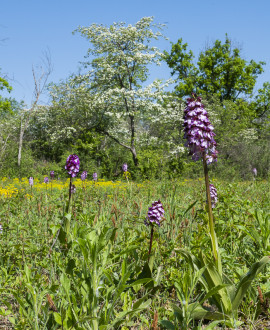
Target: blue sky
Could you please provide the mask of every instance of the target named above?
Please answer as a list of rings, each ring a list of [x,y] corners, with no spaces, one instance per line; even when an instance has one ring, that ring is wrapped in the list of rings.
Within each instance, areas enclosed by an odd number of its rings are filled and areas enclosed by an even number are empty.
[[[270,0],[169,0],[165,1],[155,0],[98,0],[9,0],[1,2],[0,39],[0,67],[3,73],[7,75],[10,83],[13,87],[12,96],[27,103],[31,103],[34,86],[32,75],[32,66],[41,64],[43,51],[49,50],[53,69],[48,81],[56,83],[78,70],[79,62],[83,60],[88,48],[88,42],[78,34],[73,35],[72,32],[79,26],[88,26],[94,23],[109,25],[115,22],[123,21],[129,24],[135,24],[141,17],[153,15],[156,23],[165,23],[167,26],[163,32],[170,41],[160,40],[157,45],[161,49],[170,50],[170,42],[175,42],[180,38],[187,42],[190,48],[196,55],[205,48],[206,44],[210,44],[217,39],[224,41],[226,33],[242,50],[242,56],[247,60],[266,61],[265,73],[261,75],[256,86],[258,90],[264,81],[270,81],[270,24],[269,20]],[[160,68],[151,68],[151,79],[157,78],[166,79],[170,77],[170,71],[165,64]],[[47,103],[47,98],[44,94],[42,101]]]

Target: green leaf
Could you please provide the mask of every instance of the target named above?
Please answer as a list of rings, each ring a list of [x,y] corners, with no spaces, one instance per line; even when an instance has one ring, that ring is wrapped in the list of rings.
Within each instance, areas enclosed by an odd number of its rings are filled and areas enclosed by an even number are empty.
[[[153,281],[153,279],[151,278],[143,278],[138,280],[137,280],[131,283],[130,285],[131,287],[142,284],[147,283],[151,281]]]
[[[139,312],[148,307],[151,303],[151,299],[148,299],[146,302],[139,306],[141,307],[134,309],[130,311],[121,312],[117,318],[109,325],[108,329],[117,329],[118,326],[123,322],[125,317],[128,315],[134,315]]]
[[[31,271],[27,264],[25,264],[24,267],[24,269],[26,277],[28,283],[31,283]]]
[[[220,284],[222,285],[217,285],[217,286],[209,290],[205,296],[201,299],[199,303],[201,304],[209,298],[211,297],[222,289],[226,287],[232,286],[229,284]]]
[[[182,216],[183,217],[194,205],[198,202],[196,201],[190,205],[189,206],[184,212]]]
[[[69,222],[71,220],[72,214],[71,213],[67,213],[66,215],[65,213],[65,217]]]
[[[177,329],[172,322],[171,322],[167,320],[164,320],[160,321],[160,324],[164,327],[169,330],[175,330]]]
[[[216,287],[224,285],[223,280],[223,279],[220,274],[216,267],[216,265],[211,261],[207,260],[205,256],[201,253],[200,258],[201,262],[203,263],[206,268],[203,278],[205,278],[201,281],[203,282],[206,288],[207,292],[210,292],[210,290],[215,290]],[[227,313],[231,313],[232,309],[232,305],[231,301],[230,296],[226,288],[227,287],[225,287],[216,291],[216,293],[212,294],[218,307],[221,312],[222,310],[225,314]]]
[[[29,323],[32,324],[32,320],[33,322],[31,315],[31,309],[29,312],[26,307],[27,307],[25,303],[26,302],[22,300],[17,293],[17,291],[13,290],[11,290],[12,295],[13,295],[19,304],[22,311],[24,315],[28,320]]]
[[[252,281],[256,276],[270,260],[270,256],[264,256],[260,261],[253,264],[249,271],[241,280],[238,285],[236,290],[235,295],[232,301],[232,308],[233,310],[237,310],[243,298],[251,284]]]
[[[61,244],[65,244],[66,242],[67,234],[65,230],[64,230],[62,226],[59,231],[58,239]]]
[[[55,235],[61,227],[61,225],[59,224],[57,225],[52,225],[51,224],[50,229],[52,232],[53,236],[55,236]]]
[[[180,255],[184,257],[188,264],[192,267],[193,271],[198,271],[201,267],[202,269],[200,260],[191,253],[188,251],[184,249],[177,249],[176,247],[175,252],[180,254]]]
[[[241,225],[238,225],[237,227],[247,234],[252,240],[260,244],[261,242],[261,237],[258,232],[258,231],[253,228],[247,228]]]
[[[229,317],[224,314],[225,313],[217,312],[212,312],[205,309],[202,306],[197,303],[193,303],[188,306],[188,310],[190,311],[190,315],[192,319],[199,320],[205,319],[210,320],[223,320]],[[195,304],[195,309],[194,307]]]
[[[150,269],[149,264],[146,262],[144,265],[142,272],[139,274],[138,279],[148,278],[152,278],[152,273]]]
[[[77,241],[83,254],[84,258],[87,263],[88,260],[89,253],[88,251],[89,249],[87,247],[87,241],[84,239],[78,238],[78,240]]]
[[[216,320],[218,321],[214,321],[209,324],[205,327],[202,329],[207,330],[216,329],[216,325],[217,327],[220,323],[220,320]]]
[[[105,275],[108,280],[110,283],[110,284],[114,284],[114,280],[109,270],[103,269],[103,275]]]
[[[180,309],[177,305],[173,304],[171,304],[172,308],[174,312],[174,314],[179,321],[182,322],[184,318],[183,315],[183,313],[182,309]]]
[[[156,284],[159,285],[161,281],[161,276],[162,266],[159,266],[157,272],[157,274],[155,280]]]
[[[60,281],[65,291],[68,298],[69,298],[70,290],[70,281],[66,275],[67,274],[62,273],[61,278],[60,276]]]
[[[62,325],[62,319],[60,314],[56,312],[53,313],[54,317],[54,318],[57,323],[57,324]]]
[[[125,273],[124,277],[122,277],[118,284],[117,288],[116,288],[112,303],[110,309],[109,309],[107,314],[107,318],[110,319],[110,317],[114,309],[115,304],[116,302],[119,298],[121,294],[128,286],[126,284],[127,281],[130,276],[131,273],[129,271]]]
[[[73,270],[76,266],[76,263],[74,259],[69,259],[68,264],[66,269],[66,273],[70,275],[72,275],[73,271]]]
[[[122,263],[122,272],[121,277],[123,277],[127,270],[127,264],[126,259],[125,257]]]
[[[15,319],[14,317],[10,316],[8,318],[9,322],[13,324],[14,326],[16,324]]]
[[[144,306],[144,305],[143,303],[148,295],[146,295],[136,301],[133,305],[133,310],[135,310]],[[149,300],[146,302],[148,305]]]

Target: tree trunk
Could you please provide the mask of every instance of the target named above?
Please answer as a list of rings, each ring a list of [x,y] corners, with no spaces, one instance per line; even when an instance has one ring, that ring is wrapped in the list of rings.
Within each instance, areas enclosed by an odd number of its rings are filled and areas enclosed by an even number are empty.
[[[137,168],[138,164],[138,160],[135,147],[135,126],[134,117],[133,115],[129,115],[130,121],[131,134],[131,138],[130,145],[131,145],[130,150],[131,151],[134,163],[134,164]]]
[[[134,165],[137,167],[139,163],[136,152],[135,148],[136,147],[130,149],[130,150],[132,154]]]
[[[20,133],[19,142],[18,157],[18,167],[20,167],[21,163],[21,156],[22,152],[23,138],[24,134],[23,121],[21,117],[21,124]]]

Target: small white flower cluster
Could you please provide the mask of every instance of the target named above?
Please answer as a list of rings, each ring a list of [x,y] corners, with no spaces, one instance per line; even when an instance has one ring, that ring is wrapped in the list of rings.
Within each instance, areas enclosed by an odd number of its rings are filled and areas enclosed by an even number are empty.
[[[175,155],[179,155],[184,154],[186,149],[184,148],[186,147],[177,145],[173,147],[175,148],[174,149],[170,151],[170,154],[174,156]]]
[[[248,142],[252,142],[258,139],[258,135],[257,131],[253,128],[249,128],[249,129],[242,130],[239,132],[239,136],[242,137],[240,138]]]

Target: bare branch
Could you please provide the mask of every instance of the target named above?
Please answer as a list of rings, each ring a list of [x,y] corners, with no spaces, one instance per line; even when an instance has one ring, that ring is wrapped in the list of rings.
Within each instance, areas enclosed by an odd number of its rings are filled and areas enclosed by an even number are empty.
[[[21,124],[19,141],[18,160],[18,166],[20,166],[21,160],[21,156],[24,134],[25,130],[28,128],[30,120],[37,107],[40,96],[43,92],[47,82],[48,78],[52,71],[51,59],[48,51],[43,52],[43,57],[42,59],[43,65],[40,65],[38,69],[38,74],[34,67],[32,67],[32,71],[34,83],[34,100],[30,108],[24,110],[21,116]]]
[[[106,131],[102,131],[104,130],[100,131],[109,137],[117,143],[123,147],[129,150],[132,150],[132,148],[126,145],[121,142],[116,138]]]
[[[37,67],[38,71],[38,75],[36,70],[32,65],[32,71],[34,82],[34,93],[35,99],[33,103],[32,108],[34,108],[37,103],[40,96],[43,92],[48,80],[48,78],[52,71],[53,70],[51,62],[51,57],[49,51],[44,51],[43,54],[42,60],[42,64]]]

